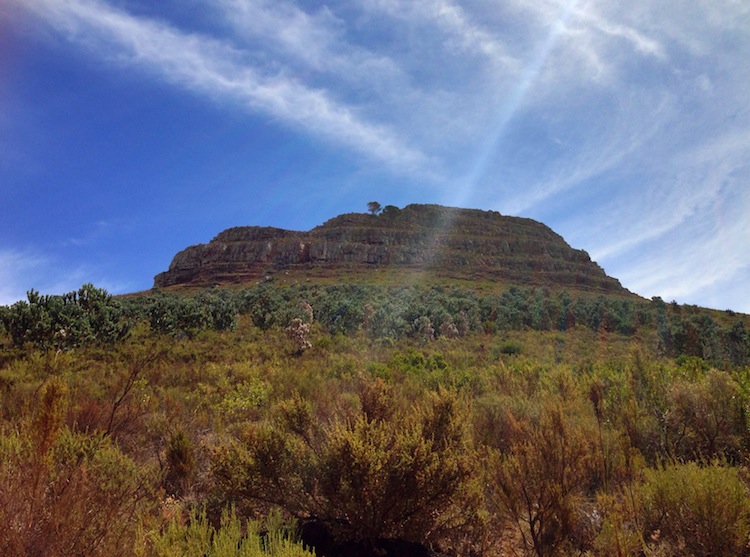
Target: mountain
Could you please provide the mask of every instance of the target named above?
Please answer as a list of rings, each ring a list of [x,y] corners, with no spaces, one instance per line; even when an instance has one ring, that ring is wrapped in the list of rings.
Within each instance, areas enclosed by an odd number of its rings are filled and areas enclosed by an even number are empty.
[[[505,216],[493,211],[414,204],[401,209],[389,205],[379,214],[350,213],[338,216],[307,232],[293,231],[270,227],[248,226],[231,228],[222,232],[207,244],[191,246],[175,255],[167,271],[156,275],[154,287],[223,285],[242,283],[273,276],[277,273],[334,277],[340,273],[365,275],[374,269],[395,271],[394,276],[405,276],[407,271],[427,273],[439,278],[561,288],[613,294],[629,294],[616,279],[610,277],[582,250],[574,249],[559,235],[543,224],[528,218]]]

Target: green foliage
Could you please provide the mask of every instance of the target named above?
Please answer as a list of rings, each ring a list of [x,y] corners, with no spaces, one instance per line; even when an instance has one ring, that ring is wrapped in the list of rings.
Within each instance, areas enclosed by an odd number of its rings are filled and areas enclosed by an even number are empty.
[[[152,331],[164,334],[192,337],[203,330],[232,330],[236,325],[237,313],[236,304],[227,293],[205,291],[192,298],[183,296],[158,292],[139,302],[142,310],[148,318]]]
[[[220,387],[224,394],[218,402],[218,411],[226,418],[230,420],[239,420],[245,418],[252,417],[254,412],[266,404],[269,394],[269,387],[267,383],[257,378],[248,378],[237,383],[231,387],[222,384]]]
[[[327,286],[320,292],[320,296],[312,297],[311,303],[315,310],[317,320],[325,324],[328,331],[333,334],[340,333],[354,333],[364,322],[364,308],[368,298],[368,293],[365,287],[353,285],[341,285],[339,286]]]
[[[277,425],[261,425],[245,433],[243,443],[234,443],[215,453],[213,466],[225,495],[280,505],[295,515],[306,518],[316,517],[334,531],[339,539],[373,541],[381,536],[421,541],[459,526],[471,518],[470,482],[474,474],[470,447],[466,431],[466,410],[455,396],[446,391],[427,396],[424,402],[398,417],[366,400],[367,410],[350,420],[337,420],[325,428],[311,418],[311,408],[297,397],[282,403],[277,411],[281,419]]]
[[[239,302],[238,307],[241,313],[249,314],[254,325],[259,328],[265,330],[278,323],[278,315],[280,307],[287,302],[281,296],[280,291],[267,283],[252,289],[246,289],[239,297]]]
[[[166,457],[167,463],[167,474],[165,480],[165,484],[172,494],[179,494],[183,491],[184,484],[194,471],[195,463],[194,447],[183,431],[177,431],[170,439],[168,444]]]
[[[509,341],[504,343],[500,348],[500,352],[505,355],[512,356],[521,354],[522,350],[522,346],[517,342],[513,341]]]
[[[707,313],[696,308],[680,311],[680,307],[655,300],[649,303],[604,296],[573,298],[568,292],[555,293],[539,288],[510,287],[499,296],[453,287],[386,287],[362,284],[276,286],[272,280],[237,292],[217,289],[206,290],[194,296],[168,294],[158,290],[146,296],[116,302],[102,290],[86,284],[80,291],[60,296],[42,296],[31,290],[28,301],[1,308],[0,319],[15,345],[31,342],[45,348],[65,348],[93,342],[111,343],[120,341],[130,329],[130,322],[146,319],[155,333],[192,337],[204,330],[231,330],[236,327],[238,314],[248,314],[256,327],[266,330],[272,327],[287,327],[296,317],[305,320],[299,309],[301,301],[309,302],[315,310],[317,323],[330,333],[351,334],[363,328],[371,338],[397,340],[413,337],[427,343],[439,338],[462,338],[471,332],[521,330],[568,330],[579,325],[596,331],[632,335],[655,324],[662,352],[672,357],[694,356],[718,366],[742,365],[750,360],[750,339],[743,320],[736,320],[731,326],[723,327]]]
[[[66,556],[89,555],[127,555],[128,551],[121,544],[133,530],[135,511],[143,507],[142,500],[146,492],[143,483],[144,473],[107,438],[72,432],[64,424],[69,395],[66,383],[54,377],[40,389],[38,407],[29,421],[22,422],[18,430],[0,432],[0,524],[0,551],[6,555],[55,555]]]
[[[646,469],[644,484],[639,488],[643,517],[644,536],[649,545],[666,546],[668,554],[701,557],[721,555],[742,555],[746,551],[750,532],[750,501],[745,484],[741,478],[738,470],[717,462],[706,465],[694,462],[669,464],[657,469]]]
[[[747,538],[746,495],[741,488],[750,447],[750,381],[746,316],[660,302],[578,295],[516,287],[503,292],[436,285],[391,287],[374,284],[285,284],[276,278],[250,288],[181,295],[157,291],[145,296],[114,300],[92,287],[67,298],[33,295],[19,307],[1,307],[0,380],[0,553],[12,555],[234,555],[274,545],[261,532],[284,531],[277,540],[296,556],[303,550],[267,513],[274,508],[329,533],[332,553],[355,545],[360,553],[384,551],[383,538],[426,545],[446,555],[705,555],[710,528],[695,524],[727,522],[710,554],[744,555]],[[310,327],[301,338],[315,344],[302,355],[291,349],[285,328],[296,320]],[[52,323],[61,315],[70,325],[63,344]],[[133,324],[125,337],[112,336],[107,323]]]
[[[725,372],[712,369],[703,377],[694,382],[679,380],[675,381],[671,389],[669,405],[671,409],[667,422],[673,431],[673,442],[672,449],[674,457],[710,458],[721,456],[728,458],[735,457],[740,443],[739,433],[744,422],[739,401],[739,388],[736,382]]]
[[[617,495],[602,494],[597,497],[597,511],[601,513],[601,521],[599,529],[592,543],[591,555],[606,557],[612,556],[621,557],[639,557],[643,555],[664,555],[657,550],[650,552],[638,527],[640,516],[636,516],[637,512],[632,490]]]
[[[722,328],[718,322],[706,313],[699,312],[693,307],[687,315],[681,310],[681,306],[672,307],[670,314],[661,306],[661,312],[658,318],[658,327],[660,347],[665,354],[675,357],[683,356],[700,358],[716,366],[741,366],[750,361],[750,340],[742,320],[737,320],[730,326]]]
[[[315,556],[314,551],[309,551],[295,539],[295,526],[293,522],[286,522],[277,514],[270,514],[266,521],[266,530],[262,531],[261,525],[253,521],[248,522],[244,528],[233,507],[223,509],[219,526],[215,528],[210,522],[204,509],[191,511],[185,523],[177,513],[163,530],[156,529],[141,533],[136,552],[137,557],[298,557]]]
[[[39,348],[67,349],[93,343],[112,344],[126,338],[131,325],[125,318],[122,308],[105,290],[97,288],[90,284],[84,284],[79,290],[59,296],[41,295],[33,289],[27,293],[27,301],[20,301],[5,309],[0,315],[14,345],[21,346],[27,343],[32,343]]]
[[[392,205],[386,205],[383,209],[381,213],[381,217],[391,218],[395,218],[401,213],[401,209],[396,206]]]
[[[553,401],[542,403],[538,422],[525,425],[521,422],[516,426],[522,429],[515,434],[516,439],[511,445],[509,453],[495,456],[490,475],[490,500],[499,518],[515,525],[523,542],[524,549],[541,557],[554,554],[567,546],[571,546],[582,537],[580,524],[585,492],[596,476],[596,451],[593,430],[571,416],[572,408]]]
[[[730,328],[723,331],[724,345],[727,351],[729,360],[733,366],[747,366],[750,362],[750,333],[747,331],[743,321],[737,320]]]
[[[337,423],[329,434],[323,455],[321,487],[328,500],[330,518],[345,521],[352,537],[356,539],[375,539],[379,537],[393,537],[416,541],[426,540],[430,533],[450,525],[459,510],[455,506],[463,497],[472,473],[469,447],[462,426],[458,401],[444,393],[433,395],[427,403],[417,409],[404,423],[359,417],[352,423]]]
[[[382,207],[380,203],[376,201],[371,201],[367,203],[368,211],[370,213],[373,215],[377,215],[382,209]]]

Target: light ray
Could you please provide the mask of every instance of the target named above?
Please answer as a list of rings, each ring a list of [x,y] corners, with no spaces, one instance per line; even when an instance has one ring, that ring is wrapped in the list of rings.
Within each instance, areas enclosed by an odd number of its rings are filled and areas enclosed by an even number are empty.
[[[536,80],[555,46],[579,0],[569,0],[562,12],[537,52],[522,72],[517,84],[500,105],[491,132],[485,140],[475,160],[471,170],[461,181],[450,201],[451,205],[459,207],[465,206],[477,188],[480,182],[487,173],[491,160],[501,147],[501,143],[510,122],[517,112],[532,85]],[[449,212],[441,227],[435,230],[427,252],[434,253],[442,236],[454,226]]]
[[[461,187],[457,189],[453,203],[462,206],[472,195],[481,181],[487,173],[489,165],[499,150],[509,124],[518,111],[529,90],[537,79],[549,56],[564,31],[569,20],[577,5],[580,0],[569,0],[556,22],[552,25],[549,33],[530,62],[524,69],[516,85],[510,93],[499,105],[496,117],[489,134],[485,139],[470,171],[463,179]]]

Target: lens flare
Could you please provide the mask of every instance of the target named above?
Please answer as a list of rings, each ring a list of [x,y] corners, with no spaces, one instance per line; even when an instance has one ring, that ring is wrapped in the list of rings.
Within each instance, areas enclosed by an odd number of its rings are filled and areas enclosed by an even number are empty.
[[[579,0],[570,0],[562,9],[560,15],[552,26],[549,33],[520,75],[517,83],[510,93],[500,102],[495,119],[488,135],[484,140],[481,146],[470,171],[462,180],[462,186],[458,188],[452,200],[453,205],[463,206],[472,195],[481,181],[487,173],[488,167],[497,154],[502,148],[502,142],[509,124],[519,110],[530,89],[534,84],[563,32]]]

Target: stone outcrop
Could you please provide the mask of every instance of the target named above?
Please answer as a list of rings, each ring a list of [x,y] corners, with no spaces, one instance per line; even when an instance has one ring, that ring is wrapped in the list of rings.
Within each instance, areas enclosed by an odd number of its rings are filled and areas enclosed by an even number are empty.
[[[336,217],[308,232],[298,232],[269,227],[246,226],[224,230],[209,243],[189,247],[176,255],[167,271],[155,276],[155,286],[189,285],[202,286],[250,281],[282,270],[295,271],[335,269],[364,270],[379,267],[417,269],[442,275],[469,279],[480,278],[526,285],[547,285],[608,292],[623,291],[618,281],[610,277],[582,251],[571,248],[561,237],[546,226],[531,219],[503,216],[496,212],[442,207],[434,205],[411,205],[401,209],[389,205],[380,215],[347,214]]]

